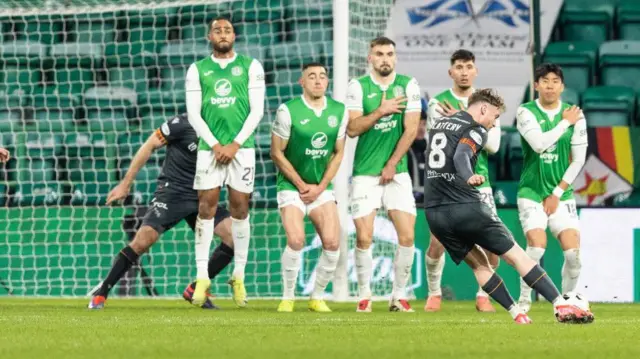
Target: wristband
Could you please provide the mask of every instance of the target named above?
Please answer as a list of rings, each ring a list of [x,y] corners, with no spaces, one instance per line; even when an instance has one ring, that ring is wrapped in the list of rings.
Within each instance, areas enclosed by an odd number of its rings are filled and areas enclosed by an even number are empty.
[[[559,198],[563,195],[564,191],[563,189],[558,186],[556,186],[553,191],[552,194]]]

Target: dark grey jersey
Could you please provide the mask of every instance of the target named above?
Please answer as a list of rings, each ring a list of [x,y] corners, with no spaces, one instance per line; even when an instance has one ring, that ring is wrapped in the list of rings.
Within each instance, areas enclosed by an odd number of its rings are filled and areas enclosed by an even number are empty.
[[[425,208],[451,204],[481,202],[480,195],[477,189],[467,184],[467,180],[460,175],[461,170],[456,168],[454,157],[457,151],[466,151],[470,148],[472,155],[469,160],[471,161],[471,169],[475,168],[478,153],[486,143],[487,135],[486,129],[476,122],[467,112],[461,111],[450,117],[443,118],[436,123],[429,132],[426,160],[424,188],[425,200]]]
[[[165,158],[161,172],[158,178],[158,188],[164,190],[184,194],[188,200],[197,200],[197,191],[193,189],[197,157],[198,137],[195,131],[190,124],[186,113],[177,116],[169,120],[156,130],[156,134],[167,146]]]

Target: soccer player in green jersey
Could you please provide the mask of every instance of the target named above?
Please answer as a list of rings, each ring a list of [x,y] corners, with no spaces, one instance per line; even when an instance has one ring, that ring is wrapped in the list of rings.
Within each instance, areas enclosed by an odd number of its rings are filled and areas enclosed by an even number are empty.
[[[278,110],[272,133],[271,156],[279,171],[277,177],[277,198],[283,224],[287,238],[287,245],[281,257],[283,284],[283,298],[278,308],[278,312],[292,312],[294,308],[294,293],[302,255],[301,251],[305,244],[305,231],[304,219],[307,215],[313,224],[322,242],[323,248],[315,275],[315,284],[309,304],[309,310],[326,313],[331,311],[323,299],[324,290],[333,278],[339,256],[339,238],[340,226],[337,207],[331,183],[339,168],[344,152],[346,126],[348,122],[348,114],[344,104],[325,96],[329,81],[326,67],[319,63],[304,64],[300,83],[303,88],[303,95],[281,105]]]
[[[580,239],[578,218],[571,185],[584,165],[588,143],[585,118],[579,108],[561,101],[561,95],[564,89],[562,68],[554,64],[542,64],[535,70],[534,85],[539,95],[539,99],[521,105],[517,112],[517,128],[521,135],[524,159],[523,168],[519,185],[517,205],[521,224],[527,239],[527,254],[538,262],[543,255],[547,244],[546,227],[559,240],[564,253],[564,263],[562,271],[562,289],[564,293],[575,291],[581,268],[579,249]],[[531,288],[521,281],[520,305],[526,312],[531,307]]]
[[[439,93],[429,101],[428,108],[427,130],[429,131],[443,116],[450,116],[461,110],[465,110],[468,106],[468,99],[474,91],[473,85],[478,73],[475,63],[475,55],[467,50],[461,49],[454,52],[451,56],[449,74],[453,81],[452,88]],[[441,310],[442,293],[441,288],[441,280],[445,264],[444,247],[432,233],[430,244],[425,256],[426,270],[429,293],[424,311],[433,312]],[[496,153],[500,146],[501,129],[499,120],[495,121],[495,126],[488,131],[488,138],[483,150],[478,155],[478,159],[475,168],[475,173],[481,175],[485,178],[485,182],[477,188],[480,193],[482,201],[490,207],[493,212],[497,215],[492,189],[489,181],[488,160],[488,155]],[[480,285],[476,297],[476,309],[481,312],[496,312],[488,297]],[[486,250],[485,252],[494,270],[498,267],[500,257]]]
[[[209,25],[208,38],[213,46],[213,54],[189,66],[186,78],[186,102],[189,121],[200,137],[194,187],[199,193],[199,213],[196,225],[196,255],[197,277],[192,304],[201,305],[205,300],[210,284],[207,271],[207,261],[213,236],[215,211],[219,200],[221,187],[227,185],[228,191],[229,207],[232,219],[232,234],[234,246],[234,268],[231,281],[234,302],[240,307],[246,306],[247,300],[244,284],[244,275],[248,254],[250,230],[249,209],[249,199],[253,190],[255,169],[254,131],[263,116],[265,87],[263,66],[257,60],[233,51],[235,36],[233,25],[225,18],[215,18]]]
[[[406,153],[415,139],[420,119],[421,103],[419,86],[415,78],[395,73],[396,56],[395,43],[386,37],[379,37],[371,42],[368,58],[371,68],[371,73],[350,82],[347,97],[347,104],[350,120],[346,133],[351,137],[359,137],[355,152],[351,196],[351,213],[355,222],[357,240],[355,258],[360,300],[357,308],[357,312],[371,312],[372,245],[375,215],[378,209],[384,207],[396,230],[399,244],[395,254],[393,290],[388,307],[392,311],[413,312],[406,298],[406,287],[414,260],[414,231],[416,211],[412,182],[408,172]]]

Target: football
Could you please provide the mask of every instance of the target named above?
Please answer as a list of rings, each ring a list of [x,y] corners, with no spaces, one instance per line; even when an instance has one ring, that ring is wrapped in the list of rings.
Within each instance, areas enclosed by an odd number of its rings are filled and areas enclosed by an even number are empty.
[[[589,302],[586,297],[582,294],[575,292],[569,292],[565,294],[563,294],[563,297],[567,304],[572,305],[579,308],[580,309],[589,312],[591,311]]]

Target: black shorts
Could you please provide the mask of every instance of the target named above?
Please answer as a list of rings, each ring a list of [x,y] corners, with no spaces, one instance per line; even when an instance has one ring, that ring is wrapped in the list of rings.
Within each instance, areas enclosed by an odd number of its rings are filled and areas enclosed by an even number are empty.
[[[143,216],[141,225],[146,225],[152,227],[160,234],[171,229],[181,221],[186,220],[191,229],[194,230],[196,221],[198,214],[198,199],[185,200],[183,194],[174,193],[162,190],[160,190],[155,193],[152,201]],[[216,226],[231,215],[224,206],[218,206],[216,212],[214,219],[214,226]]]
[[[457,204],[426,208],[425,213],[431,231],[443,245],[455,263],[459,264],[472,249],[476,245],[494,254],[501,255],[505,253],[515,245],[513,237],[509,231],[499,218],[493,214],[490,207],[483,203],[473,203]]]

